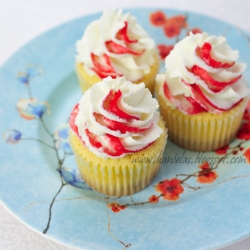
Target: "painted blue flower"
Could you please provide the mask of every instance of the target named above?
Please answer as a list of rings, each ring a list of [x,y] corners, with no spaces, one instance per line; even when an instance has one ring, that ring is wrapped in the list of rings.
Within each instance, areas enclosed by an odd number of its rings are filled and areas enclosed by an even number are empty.
[[[46,112],[48,113],[50,112],[48,103],[44,101],[38,101],[37,99],[33,98],[31,99],[20,99],[18,102],[16,106],[18,111],[21,116],[22,117],[27,120],[32,120],[36,118],[42,118],[42,117]]]
[[[60,125],[59,129],[55,132],[59,138],[63,140],[67,140],[69,135],[69,125],[68,123],[64,123]]]
[[[71,147],[68,141],[61,141],[60,143],[60,147],[66,154],[71,155],[73,154]]]
[[[32,65],[28,65],[25,72],[18,72],[17,76],[17,80],[22,83],[25,84],[29,84],[30,80],[35,77],[42,75],[44,73],[43,69],[39,66],[38,65],[34,65],[30,64]]]
[[[56,146],[58,150],[61,149],[67,154],[72,155],[70,154],[74,154],[73,153],[68,140],[69,132],[69,125],[68,123],[64,123],[59,126],[59,127],[54,133],[56,141]]]
[[[64,167],[63,169],[63,167],[59,170],[58,168],[58,171],[64,180],[71,185],[75,187],[87,190],[92,190],[82,179],[79,171],[77,170]]]
[[[11,129],[13,130],[7,130],[3,133],[3,137],[6,142],[9,143],[14,144],[18,143],[21,139],[21,132],[15,129]]]
[[[17,80],[20,82],[24,84],[28,84],[29,82],[29,75],[25,72],[19,72],[17,75]]]

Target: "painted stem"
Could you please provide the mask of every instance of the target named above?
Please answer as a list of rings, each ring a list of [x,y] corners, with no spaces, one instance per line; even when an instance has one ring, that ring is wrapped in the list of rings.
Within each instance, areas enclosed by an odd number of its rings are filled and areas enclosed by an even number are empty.
[[[54,135],[50,132],[42,118],[39,118],[39,119],[43,126],[46,132],[53,138],[54,138]]]
[[[50,226],[51,219],[52,215],[52,208],[57,196],[59,195],[65,185],[67,185],[67,183],[62,183],[59,190],[58,191],[54,197],[51,203],[50,202],[49,212],[49,216],[46,228],[43,230],[43,234],[46,234]]]
[[[28,92],[29,98],[32,100],[33,99],[30,86],[28,81],[28,84],[26,84]]]
[[[110,217],[108,203],[109,205],[109,198],[106,205],[107,207],[108,223],[107,228],[108,226],[108,232],[113,239],[118,242],[124,246],[123,250],[124,250],[130,247],[132,245],[130,244],[126,244],[120,240],[118,239],[112,234],[110,226]]]
[[[56,148],[39,139],[35,138],[21,138],[21,140],[31,140],[36,141],[54,150],[56,150]]]

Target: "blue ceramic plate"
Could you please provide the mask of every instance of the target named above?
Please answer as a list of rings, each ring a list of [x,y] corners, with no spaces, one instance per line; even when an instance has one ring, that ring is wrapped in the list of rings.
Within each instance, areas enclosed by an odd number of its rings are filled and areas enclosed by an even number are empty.
[[[2,135],[0,142],[1,169],[0,174],[0,199],[17,217],[37,231],[63,243],[85,249],[122,249],[126,248],[137,249],[183,249],[209,249],[227,244],[250,234],[250,152],[248,140],[250,136],[249,114],[245,113],[244,128],[239,131],[238,137],[231,145],[215,152],[200,153],[183,150],[169,141],[166,148],[160,172],[146,189],[130,197],[110,198],[93,191],[80,178],[67,138],[68,127],[67,122],[70,111],[81,95],[74,70],[75,42],[81,37],[86,26],[92,21],[100,17],[99,13],[69,22],[45,33],[23,47],[2,66],[0,76],[0,131]],[[155,9],[139,9],[127,10],[132,13],[155,40],[161,51],[161,55],[165,56],[176,42],[187,35],[190,30],[194,32],[205,31],[210,34],[226,36],[231,47],[240,51],[240,61],[247,63],[250,56],[249,34],[224,22],[197,14],[164,9],[162,14]],[[250,71],[249,67],[244,76],[250,81]]]

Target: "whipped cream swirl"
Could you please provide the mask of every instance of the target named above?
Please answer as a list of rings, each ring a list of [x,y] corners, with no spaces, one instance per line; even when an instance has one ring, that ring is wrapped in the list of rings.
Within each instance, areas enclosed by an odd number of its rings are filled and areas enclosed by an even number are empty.
[[[70,122],[71,129],[77,134],[87,148],[96,155],[103,158],[118,158],[130,153],[134,153],[143,150],[149,146],[161,135],[163,131],[158,125],[159,120],[158,103],[156,99],[152,98],[150,91],[146,88],[144,83],[137,84],[133,84],[129,81],[126,81],[124,77],[114,79],[107,77],[93,86],[84,93],[79,103],[74,109],[71,115]]]
[[[115,78],[118,76],[125,76],[127,80],[134,82],[142,78],[146,74],[150,72],[150,67],[154,64],[156,59],[155,55],[156,51],[155,47],[155,43],[137,22],[136,18],[127,13],[123,15],[121,10],[117,11],[113,10],[108,10],[103,13],[100,19],[92,22],[87,28],[81,40],[77,41],[76,45],[77,53],[76,59],[78,63],[83,63],[84,70],[90,75],[97,75],[101,78],[104,78],[108,76]]]
[[[166,74],[157,76],[156,80],[158,84],[162,84],[162,95],[165,95],[172,105],[184,113],[190,115],[205,112],[203,111],[217,114],[230,109],[237,105],[243,98],[249,95],[249,90],[247,86],[246,80],[241,76],[246,67],[245,64],[236,62],[239,56],[238,51],[231,49],[227,43],[226,38],[221,36],[210,36],[206,33],[192,35],[192,33],[174,46],[174,48],[165,60]]]

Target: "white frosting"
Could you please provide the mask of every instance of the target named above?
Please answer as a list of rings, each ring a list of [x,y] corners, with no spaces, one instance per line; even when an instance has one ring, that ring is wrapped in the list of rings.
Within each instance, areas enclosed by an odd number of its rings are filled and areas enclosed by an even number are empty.
[[[103,13],[100,19],[93,22],[88,26],[81,40],[77,41],[76,46],[78,54],[76,58],[77,62],[83,63],[84,67],[88,74],[93,75],[97,74],[92,69],[94,66],[91,57],[91,52],[98,56],[105,54],[109,57],[112,65],[116,73],[126,76],[126,79],[132,81],[136,81],[142,78],[146,74],[150,72],[150,68],[155,62],[155,43],[137,22],[135,17],[132,16],[128,13],[123,15],[121,11],[108,10]],[[105,42],[111,40],[118,44],[138,52],[145,50],[142,55],[120,54],[111,53],[105,46]],[[127,34],[130,39],[137,39],[136,43],[127,44],[122,40],[118,40],[116,37],[117,32],[125,26],[125,22],[128,22],[128,30]]]
[[[102,158],[111,157],[103,151],[102,147],[98,149],[92,146],[85,131],[86,128],[98,138],[104,146],[110,147],[107,140],[105,139],[105,135],[109,134],[119,138],[123,146],[128,150],[138,150],[142,149],[147,145],[155,141],[160,136],[163,131],[158,125],[159,119],[158,104],[157,100],[153,98],[149,90],[145,87],[144,83],[137,84],[133,84],[129,81],[126,81],[124,77],[113,79],[111,77],[107,77],[100,82],[94,85],[84,93],[79,103],[79,112],[74,123],[78,126],[78,132],[81,139],[91,152]],[[139,120],[133,119],[128,121],[124,118],[120,118],[116,115],[103,108],[103,101],[109,93],[111,89],[115,91],[119,90],[123,93],[118,103],[120,109],[131,115],[139,117]],[[135,133],[130,132],[122,133],[118,130],[114,130],[110,129],[106,126],[101,125],[96,119],[93,113],[98,113],[111,120],[121,122],[131,127],[140,128],[148,128],[145,132]],[[119,156],[120,157],[124,156],[124,154]]]
[[[227,45],[226,38],[221,36],[218,37],[214,36],[210,36],[206,33],[192,35],[192,33],[174,46],[174,48],[166,58],[165,62],[166,72],[165,76],[157,76],[157,82],[162,84],[163,80],[167,82],[169,90],[173,96],[182,95],[193,97],[190,86],[193,84],[197,84],[203,93],[210,102],[221,109],[227,109],[231,107],[241,99],[249,95],[249,90],[245,81],[242,77],[235,83],[216,93],[211,90],[206,83],[200,77],[193,74],[189,69],[196,65],[205,70],[216,80],[220,82],[226,82],[241,75],[246,68],[246,64],[235,62],[239,58],[238,51],[232,49]],[[211,56],[214,60],[224,63],[230,63],[234,62],[236,63],[231,68],[214,68],[208,65],[197,55],[196,50],[197,47],[201,47],[206,41],[212,45]],[[183,79],[188,85],[182,82]]]

